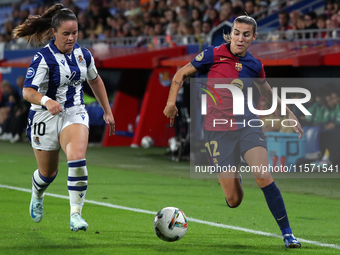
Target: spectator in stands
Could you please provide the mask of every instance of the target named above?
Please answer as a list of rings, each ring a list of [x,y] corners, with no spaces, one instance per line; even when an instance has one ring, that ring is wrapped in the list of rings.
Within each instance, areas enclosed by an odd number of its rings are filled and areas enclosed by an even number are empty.
[[[190,35],[194,34],[194,30],[192,25],[191,22],[190,22],[186,20],[182,20],[179,22],[178,35]]]
[[[62,0],[62,4],[63,4],[65,8],[69,8],[72,12],[73,11],[76,16],[78,16],[78,15],[80,12],[80,8],[76,5],[75,4],[73,1],[74,0]]]
[[[254,14],[255,13],[254,6],[255,6],[253,0],[247,0],[245,4],[245,12],[250,16]]]
[[[199,10],[203,13],[202,14],[205,12],[206,8],[206,6],[203,0],[193,0],[193,7],[195,7],[199,9],[201,9]]]
[[[167,35],[177,35],[178,33],[179,26],[179,22],[177,20],[173,20],[167,27],[166,32]]]
[[[326,2],[324,14],[328,17],[330,17],[336,12],[336,8],[335,1],[333,0],[327,0]]]
[[[181,6],[178,13],[178,20],[180,21],[184,20],[186,21],[190,20],[188,9],[186,6]]]
[[[205,6],[205,11],[203,17],[203,21],[205,21],[209,19],[210,11],[210,10],[215,9],[214,7],[217,1],[215,0],[204,0]],[[216,18],[218,15],[219,14],[216,14]]]
[[[214,25],[212,26],[217,26],[219,23],[219,14],[217,10],[213,8],[212,8],[208,10],[208,20]]]
[[[150,16],[151,22],[155,25],[159,23],[160,21],[160,17],[159,13],[155,10],[153,10],[152,12],[151,10]]]
[[[318,29],[317,25],[316,24],[317,16],[315,12],[312,11],[305,14],[305,29],[307,30]],[[314,38],[316,35],[316,33],[306,33],[306,38]]]
[[[201,20],[197,20],[192,23],[194,31],[194,33],[197,37],[198,36],[202,34],[202,24]]]
[[[269,15],[278,11],[279,11],[280,7],[280,0],[273,0],[269,1],[266,2],[270,2],[268,4],[268,15]]]
[[[155,24],[154,27],[155,35],[158,36],[164,35],[164,31],[163,26],[159,23]]]
[[[305,28],[305,14],[304,16],[303,14],[299,16],[298,19],[297,26],[297,30],[304,30]]]
[[[317,16],[317,27],[320,29],[325,29],[326,27],[326,20],[327,18],[325,14],[320,14],[322,15]],[[328,37],[326,31],[322,31],[321,33],[317,35],[317,37],[326,38]]]
[[[285,11],[281,11],[283,12],[280,12],[278,16],[279,18],[279,22],[280,26],[278,30],[279,31],[285,31],[293,29],[289,24],[289,13]],[[284,34],[283,39],[285,39],[285,35]]]
[[[292,13],[291,11],[289,15],[290,19],[290,24],[292,28],[292,29],[297,30],[298,26],[298,19],[300,15],[300,12],[295,10],[292,11]]]
[[[138,27],[132,27],[130,31],[132,37],[139,37],[141,34],[140,28]]]
[[[168,35],[172,35],[177,34],[178,25],[177,16],[176,12],[174,10],[168,9],[167,9],[164,14],[165,14],[165,21],[167,22],[164,26],[165,33]]]
[[[259,13],[262,13],[258,15],[257,14],[257,19],[260,19],[266,17],[268,13],[269,12],[265,11],[268,7],[268,3],[265,1],[260,1],[257,5],[258,9],[257,7]]]
[[[325,122],[321,123],[323,128],[320,134],[320,149],[323,154],[327,148],[329,152],[329,158],[330,162],[334,165],[340,165],[340,143],[338,142],[340,139],[340,108],[337,102],[339,101],[339,93],[333,85],[332,87],[326,88],[326,93],[325,97],[326,105],[323,114]]]
[[[192,10],[191,17],[192,21],[195,22],[197,20],[202,21],[202,13],[200,9],[196,7],[195,6]]]
[[[89,3],[89,9],[86,16],[87,16],[88,19],[93,20],[95,25],[94,24],[95,30],[94,28],[96,34],[100,34],[103,32],[104,26],[105,28],[108,24],[107,23],[107,18],[111,16],[111,15],[108,9],[103,7],[103,2],[100,0],[95,0],[90,2]]]
[[[233,15],[233,10],[231,5],[230,2],[225,2],[221,7],[219,17],[219,22],[222,23],[220,22],[226,21],[233,22],[236,17],[237,16]]]
[[[27,121],[28,114],[30,107],[30,103],[29,103],[21,97],[20,96],[15,100],[18,100],[15,105],[11,110],[8,116],[8,117],[3,124],[3,134],[0,138],[2,140],[7,140],[11,142],[11,143],[15,143],[21,140],[21,137],[26,125]],[[19,76],[16,81],[17,85],[21,91],[23,88],[25,78],[23,76]]]
[[[13,10],[11,15],[12,17],[12,21],[13,21],[15,25],[21,24],[22,21],[20,15],[20,7],[15,6],[14,8],[13,6]]]
[[[20,96],[17,90],[15,90],[7,80],[3,80],[1,83],[1,89],[2,93],[0,103],[0,123],[1,135],[0,139],[3,140],[9,140],[13,138],[11,134],[8,131],[8,124],[7,124],[12,117],[17,108],[20,103]]]
[[[78,29],[79,31],[83,31],[84,37],[85,38],[89,37],[88,36],[86,32],[88,30],[89,26],[89,22],[87,18],[86,19],[86,15],[85,12],[81,12],[80,14],[79,12],[77,19],[78,17]],[[79,37],[79,34],[78,35]]]
[[[215,9],[219,11],[222,5],[226,3],[230,3],[230,0],[218,0],[214,6]]]
[[[151,23],[151,13],[149,11],[145,11],[144,13],[143,11],[143,20],[144,24],[148,24]]]
[[[212,29],[213,26],[211,22],[209,21],[204,21],[202,24],[202,30],[203,34],[207,35],[208,34],[209,34]]]

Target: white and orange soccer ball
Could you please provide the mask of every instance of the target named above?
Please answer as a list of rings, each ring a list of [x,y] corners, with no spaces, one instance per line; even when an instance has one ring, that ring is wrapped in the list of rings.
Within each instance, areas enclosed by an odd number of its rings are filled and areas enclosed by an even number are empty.
[[[184,212],[179,209],[175,207],[166,207],[159,211],[154,218],[153,225],[156,235],[161,239],[168,242],[173,242],[178,240],[182,238],[186,234],[188,227],[188,221]]]

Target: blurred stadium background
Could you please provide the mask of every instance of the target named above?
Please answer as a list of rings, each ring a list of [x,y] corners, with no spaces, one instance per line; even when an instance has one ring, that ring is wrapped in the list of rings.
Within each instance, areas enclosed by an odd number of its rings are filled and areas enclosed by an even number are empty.
[[[105,83],[112,104],[112,108],[117,124],[117,135],[110,139],[105,132],[100,108],[93,98],[90,88],[85,85],[84,92],[88,95],[86,102],[90,116],[91,134],[89,139],[93,142],[101,142],[103,146],[140,146],[141,139],[145,136],[151,136],[155,146],[168,146],[168,139],[179,133],[167,126],[168,121],[162,113],[171,79],[177,68],[187,63],[198,53],[209,45],[220,45],[223,41],[222,34],[228,32],[235,17],[247,13],[258,21],[258,40],[250,47],[250,52],[264,63],[268,77],[337,77],[340,52],[339,42],[340,30],[340,1],[324,0],[271,0],[265,1],[253,0],[157,0],[62,0],[64,6],[70,8],[77,14],[79,21],[79,42],[81,46],[89,48],[94,55],[99,72]],[[13,40],[10,35],[14,27],[21,23],[30,15],[40,15],[56,1],[30,0],[24,1],[10,0],[1,0],[0,5],[0,51],[1,81],[7,80],[20,96],[21,90],[17,78],[25,75],[32,57],[38,49],[22,40]],[[1,137],[5,140],[20,141],[13,133],[12,137]]]

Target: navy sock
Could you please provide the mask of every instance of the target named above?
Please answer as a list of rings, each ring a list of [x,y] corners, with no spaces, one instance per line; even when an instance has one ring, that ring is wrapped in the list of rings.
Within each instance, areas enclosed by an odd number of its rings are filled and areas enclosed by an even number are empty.
[[[287,234],[291,234],[292,232],[289,222],[288,217],[283,199],[279,189],[278,188],[275,183],[276,182],[272,182],[271,184],[263,188],[261,188],[263,192],[267,202],[269,208],[276,221],[279,226],[282,233],[282,235]]]

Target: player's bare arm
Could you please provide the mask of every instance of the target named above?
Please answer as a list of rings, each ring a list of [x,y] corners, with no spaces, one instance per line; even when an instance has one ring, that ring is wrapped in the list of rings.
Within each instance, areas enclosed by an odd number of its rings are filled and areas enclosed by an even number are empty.
[[[110,131],[109,135],[113,135],[115,132],[115,123],[109,103],[106,91],[105,86],[100,76],[98,75],[96,79],[92,80],[87,80],[96,98],[103,109],[104,111],[103,119],[110,127]]]
[[[35,90],[35,89],[29,87],[25,87],[24,89],[23,87],[23,98],[27,101],[33,104],[40,105],[42,105],[41,102],[43,95]],[[53,115],[60,113],[63,110],[59,103],[57,101],[50,99],[46,101],[44,106],[46,107],[49,112]]]
[[[163,112],[166,117],[170,118],[170,126],[172,127],[174,122],[174,118],[178,115],[178,110],[176,106],[176,100],[178,93],[180,89],[183,85],[184,80],[190,77],[196,73],[197,71],[194,66],[190,63],[189,63],[177,71],[173,78],[170,89],[167,104]]]
[[[255,84],[259,90],[260,94],[268,101],[271,106],[272,104],[273,93],[272,89],[268,83],[269,82],[266,82],[263,84],[262,85],[255,82]],[[303,134],[303,130],[298,120],[292,111],[287,107],[286,106],[286,111],[289,119],[292,119],[296,121],[296,123],[290,123],[293,125],[297,124],[296,125],[294,128],[294,131],[299,134],[299,139],[301,139]],[[277,107],[281,107],[281,100],[278,96],[278,103]]]

